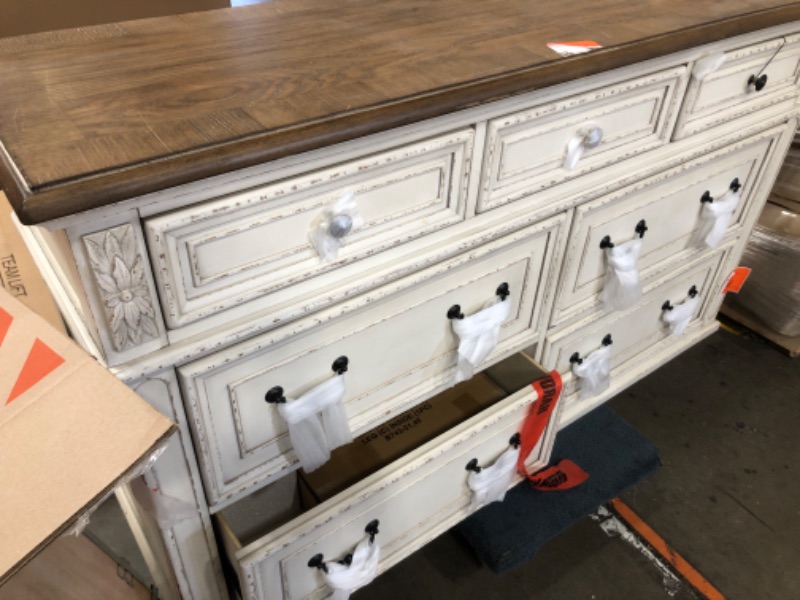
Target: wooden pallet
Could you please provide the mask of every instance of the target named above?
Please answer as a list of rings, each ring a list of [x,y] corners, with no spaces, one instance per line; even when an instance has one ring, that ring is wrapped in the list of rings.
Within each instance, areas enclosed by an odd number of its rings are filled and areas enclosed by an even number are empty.
[[[800,354],[800,336],[788,337],[771,330],[750,313],[740,308],[732,307],[726,303],[721,306],[720,312],[727,317],[749,329],[755,333],[771,342],[786,352],[793,358]]]

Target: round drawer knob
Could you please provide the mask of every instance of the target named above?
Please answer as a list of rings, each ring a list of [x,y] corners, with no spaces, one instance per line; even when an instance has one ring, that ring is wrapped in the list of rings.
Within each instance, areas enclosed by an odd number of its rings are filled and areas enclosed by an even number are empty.
[[[331,220],[328,231],[330,236],[337,239],[341,239],[350,233],[353,225],[353,220],[348,214],[338,214]]]
[[[594,126],[586,132],[583,141],[583,146],[587,149],[592,149],[596,148],[601,144],[603,136],[603,131],[600,127]]]

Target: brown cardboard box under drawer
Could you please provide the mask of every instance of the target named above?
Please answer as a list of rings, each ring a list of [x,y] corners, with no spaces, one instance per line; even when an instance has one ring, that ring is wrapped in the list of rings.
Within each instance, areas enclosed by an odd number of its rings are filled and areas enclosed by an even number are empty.
[[[509,395],[482,373],[471,379],[455,386],[356,437],[353,442],[332,452],[330,460],[322,467],[310,473],[300,470],[298,478],[301,502],[304,509],[308,509],[342,491],[449,429]]]

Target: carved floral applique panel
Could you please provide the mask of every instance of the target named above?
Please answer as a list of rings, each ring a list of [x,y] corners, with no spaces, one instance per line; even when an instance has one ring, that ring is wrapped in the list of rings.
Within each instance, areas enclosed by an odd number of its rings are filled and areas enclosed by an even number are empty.
[[[132,225],[123,225],[115,228],[82,237],[102,302],[115,351],[122,351],[130,347],[159,336],[159,329],[155,319],[156,315],[153,305],[152,296],[145,273],[144,256],[138,252],[135,233]]]

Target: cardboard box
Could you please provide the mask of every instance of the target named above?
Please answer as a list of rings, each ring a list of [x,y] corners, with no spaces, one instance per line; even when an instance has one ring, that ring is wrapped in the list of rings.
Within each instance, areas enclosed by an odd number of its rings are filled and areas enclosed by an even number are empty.
[[[519,352],[483,371],[492,381],[510,395],[530,385],[535,381],[549,375],[547,371],[524,352]]]
[[[377,427],[358,436],[352,443],[334,450],[329,461],[320,468],[310,473],[299,471],[298,482],[302,507],[308,509],[342,491],[409,452],[491,405],[504,398],[508,395],[484,375],[478,374],[471,379],[455,386],[389,420]]]
[[[0,286],[46,320],[59,331],[66,334],[66,330],[59,311],[44,280],[38,270],[30,253],[11,219],[12,209],[5,195],[0,190]]]
[[[57,536],[69,529],[85,511],[107,495],[123,477],[136,472],[137,466],[165,442],[174,429],[169,421],[103,368],[93,359],[5,290],[0,288],[0,483],[0,585]]]

